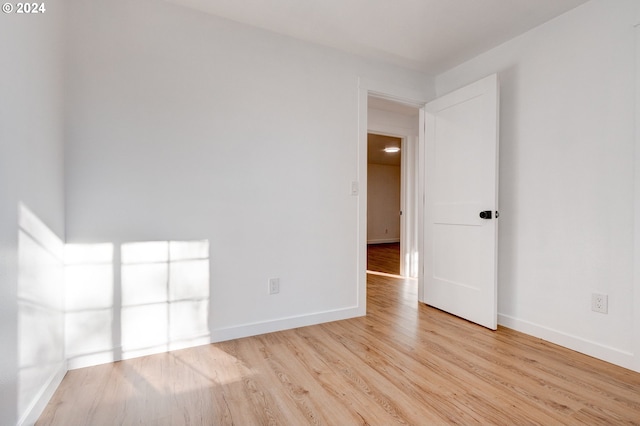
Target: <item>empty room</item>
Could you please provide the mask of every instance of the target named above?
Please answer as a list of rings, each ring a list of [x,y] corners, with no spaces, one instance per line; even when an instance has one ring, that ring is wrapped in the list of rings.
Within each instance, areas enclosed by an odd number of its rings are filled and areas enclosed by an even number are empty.
[[[201,0],[48,0],[34,3],[5,2],[0,24],[0,425],[259,424],[640,424],[640,3],[636,0],[450,0],[243,1]],[[393,187],[393,196],[375,189]]]

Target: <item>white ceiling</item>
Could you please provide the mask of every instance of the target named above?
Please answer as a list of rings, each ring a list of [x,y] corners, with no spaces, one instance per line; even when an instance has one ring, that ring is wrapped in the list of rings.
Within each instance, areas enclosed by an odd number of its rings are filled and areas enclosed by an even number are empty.
[[[435,74],[444,71],[547,21],[587,1],[585,0],[168,0],[174,3],[239,22],[366,57]]]

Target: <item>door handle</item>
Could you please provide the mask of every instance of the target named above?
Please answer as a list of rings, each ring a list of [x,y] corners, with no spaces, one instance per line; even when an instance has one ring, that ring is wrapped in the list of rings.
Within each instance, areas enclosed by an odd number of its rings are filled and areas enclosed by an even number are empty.
[[[482,219],[492,219],[492,211],[490,210],[486,211],[482,211],[479,213],[479,217]]]

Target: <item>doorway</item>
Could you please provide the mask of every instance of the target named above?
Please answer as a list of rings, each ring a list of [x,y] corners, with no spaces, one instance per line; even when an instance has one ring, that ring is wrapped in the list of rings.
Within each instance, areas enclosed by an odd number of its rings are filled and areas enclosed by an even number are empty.
[[[398,135],[394,130],[377,132],[372,125],[376,103],[384,105],[384,115],[375,124],[390,130],[398,125],[391,120],[395,108],[409,108],[417,113],[418,136],[405,138],[406,147],[413,150],[409,167],[403,169],[402,182],[415,185],[415,191],[404,186],[402,206],[404,226],[401,239],[401,268],[411,268],[414,253],[421,256],[416,263],[418,274],[418,301],[428,304],[493,329],[497,326],[497,212],[498,82],[497,75],[493,74],[427,103],[404,101],[402,96],[383,95],[386,91],[373,91],[361,85],[359,105],[367,107],[359,110],[359,154],[367,151],[367,133]],[[367,205],[366,195],[359,200],[358,254],[359,272],[358,277],[359,303],[366,311],[366,249]],[[359,155],[358,177],[366,182],[366,155]],[[405,235],[415,241],[416,249],[406,249]],[[358,182],[352,182],[352,194],[357,195]],[[482,292],[482,303],[478,303],[477,292]],[[408,214],[415,214],[414,220],[407,221]],[[483,254],[482,261],[477,261],[477,253]],[[466,289],[462,300],[459,289]],[[449,277],[443,277],[442,271],[447,271]],[[464,250],[465,257],[461,259],[460,253]],[[482,185],[483,192],[476,191]]]
[[[410,278],[417,278],[419,270],[418,241],[418,147],[420,119],[419,114],[419,106],[385,98],[367,95],[367,184],[374,184],[374,191],[367,189],[367,248],[383,249],[382,244],[389,244],[384,256],[398,256],[398,262],[394,261],[394,275]],[[399,202],[389,194],[389,188],[380,190],[380,181],[388,186],[399,186]],[[389,153],[382,150],[393,147],[399,148],[399,152]],[[394,250],[398,250],[398,254],[394,254]],[[399,225],[399,234],[398,229],[394,227]]]
[[[367,270],[391,274],[400,275],[401,212],[401,177],[402,139],[398,137],[369,133],[367,137],[368,146],[367,201]]]

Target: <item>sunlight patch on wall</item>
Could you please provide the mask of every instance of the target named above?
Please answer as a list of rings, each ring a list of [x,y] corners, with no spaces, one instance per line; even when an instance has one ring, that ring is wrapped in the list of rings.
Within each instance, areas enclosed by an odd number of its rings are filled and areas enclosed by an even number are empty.
[[[408,276],[414,278],[418,278],[419,252],[414,248],[410,247],[406,254],[405,261],[405,270]]]
[[[160,241],[124,243],[121,247],[121,283],[122,299],[121,322],[121,338],[123,359],[169,350],[209,343],[210,335],[208,324],[209,300],[209,241]]]
[[[90,359],[92,364],[110,362],[114,360],[113,318],[114,298],[114,276],[113,272],[114,246],[110,243],[98,244],[66,244],[65,249],[65,306],[66,310],[65,321],[67,357],[72,360],[81,356],[85,361]]]
[[[19,219],[18,238],[18,322],[17,326],[18,338],[18,412],[20,416],[30,411],[41,391],[63,368],[65,355],[64,351],[63,260],[63,243],[26,205],[20,204],[18,208]]]

